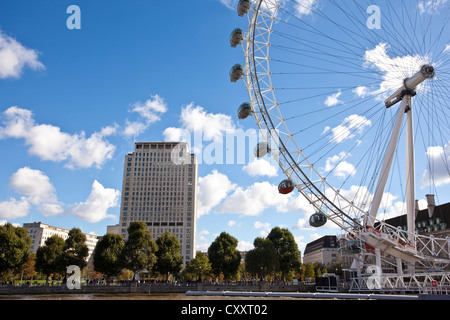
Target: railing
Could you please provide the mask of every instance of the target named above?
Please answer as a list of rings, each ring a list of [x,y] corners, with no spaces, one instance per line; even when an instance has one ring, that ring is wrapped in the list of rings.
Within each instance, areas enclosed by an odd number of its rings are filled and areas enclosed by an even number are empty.
[[[433,262],[450,263],[450,239],[448,236],[445,238],[437,238],[432,235],[421,235],[415,232],[413,233],[414,239],[411,243],[408,239],[411,233],[404,230],[399,227],[394,227],[382,221],[375,224],[374,228],[368,227],[367,232],[374,232],[379,236],[384,238],[389,241],[393,242],[396,246],[406,251],[417,251],[418,254],[424,257],[424,263],[429,262]]]
[[[430,273],[428,274],[398,275],[385,275],[381,276],[373,275],[356,278],[352,278],[349,289],[350,292],[366,292],[409,293],[419,293],[428,294],[432,293],[437,294],[450,294],[450,273]]]

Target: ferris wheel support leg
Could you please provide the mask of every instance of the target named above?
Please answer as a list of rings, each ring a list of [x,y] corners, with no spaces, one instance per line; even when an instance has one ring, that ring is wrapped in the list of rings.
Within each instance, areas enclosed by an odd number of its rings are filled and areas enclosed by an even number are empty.
[[[406,185],[407,219],[408,238],[409,242],[415,246],[415,238],[414,234],[415,228],[415,165],[414,142],[413,117],[412,100],[410,95],[405,95],[404,99],[405,109],[407,115],[406,158]]]
[[[375,222],[384,192],[391,168],[399,138],[402,122],[406,109],[405,99],[403,101],[397,116],[391,137],[389,144],[387,148],[382,167],[378,182],[370,210],[369,215],[369,221],[366,222],[366,226],[367,225],[373,226]]]

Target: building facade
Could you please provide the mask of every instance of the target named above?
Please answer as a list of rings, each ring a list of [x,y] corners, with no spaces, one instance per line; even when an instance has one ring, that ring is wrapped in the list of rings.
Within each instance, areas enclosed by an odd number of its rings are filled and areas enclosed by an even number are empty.
[[[66,240],[68,236],[70,230],[53,226],[39,222],[35,222],[33,223],[24,223],[23,227],[28,230],[28,234],[32,240],[31,247],[31,252],[36,253],[38,248],[44,245],[46,240],[51,236],[56,235]],[[89,261],[96,246],[99,240],[98,236],[90,234],[85,234],[86,238],[86,243],[89,249],[89,253],[87,261]]]
[[[339,262],[340,257],[339,252],[339,248],[336,236],[325,236],[321,238],[307,244],[305,248],[303,259],[303,263],[319,263],[325,265],[329,265],[334,263]]]
[[[167,231],[179,239],[184,265],[195,257],[196,235],[198,166],[195,154],[190,154],[189,147],[186,143],[172,142],[140,142],[135,144],[135,151],[125,156],[124,164],[122,193],[119,225],[108,227],[108,232],[121,234],[127,240],[127,229],[132,222],[143,221],[155,240]]]

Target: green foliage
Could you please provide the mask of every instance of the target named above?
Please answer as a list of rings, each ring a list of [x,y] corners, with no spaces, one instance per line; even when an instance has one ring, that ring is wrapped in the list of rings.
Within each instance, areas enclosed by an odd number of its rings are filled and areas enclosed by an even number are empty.
[[[278,255],[274,245],[269,239],[259,238],[254,239],[254,249],[249,251],[246,255],[245,264],[245,269],[249,272],[254,276],[258,275],[262,278],[271,273],[276,271],[279,267]]]
[[[88,264],[86,260],[89,254],[89,250],[86,241],[87,239],[85,234],[83,234],[81,230],[77,228],[74,228],[69,231],[68,236],[65,242],[63,253],[61,257],[61,263],[66,267],[71,265],[75,265],[82,269]]]
[[[161,274],[166,276],[167,281],[170,274],[177,274],[181,271],[182,267],[183,259],[180,253],[181,249],[181,246],[177,237],[166,231],[162,236],[157,239],[156,242],[158,249],[156,253],[157,260],[155,266],[155,270]]]
[[[53,235],[47,239],[44,246],[39,247],[36,253],[36,262],[35,267],[38,272],[42,272],[46,277],[47,281],[51,274],[58,273],[63,273],[65,267],[62,261],[62,256],[65,244],[64,239],[56,235]]]
[[[227,233],[223,231],[215,240],[208,249],[208,257],[211,263],[213,273],[218,277],[222,272],[226,280],[228,280],[235,276],[238,270],[240,263],[241,258],[239,253],[237,249],[238,240]]]
[[[159,249],[157,245],[153,239],[151,234],[147,229],[145,222],[132,222],[127,230],[128,232],[128,238],[125,244],[120,258],[124,267],[134,272],[134,278],[138,271],[147,270],[150,272],[157,259],[155,252]]]
[[[273,243],[277,253],[279,265],[279,270],[281,271],[283,280],[287,276],[293,272],[297,272],[300,268],[300,257],[298,247],[292,234],[288,229],[282,229],[278,227],[274,227],[271,231],[267,237],[267,239]]]
[[[101,273],[105,275],[105,277],[111,280],[115,277],[120,275],[122,271],[122,264],[120,258],[122,251],[124,247],[124,241],[122,235],[112,234],[106,234],[97,244],[95,250],[93,254],[93,258],[94,270]]]
[[[201,252],[197,252],[196,257],[189,262],[186,266],[182,273],[183,280],[194,280],[203,279],[211,274],[212,269],[211,264],[208,257]]]
[[[5,274],[9,272],[16,272],[27,262],[31,246],[31,238],[29,237],[26,229],[22,227],[15,227],[10,223],[0,226],[0,277],[4,277]]]

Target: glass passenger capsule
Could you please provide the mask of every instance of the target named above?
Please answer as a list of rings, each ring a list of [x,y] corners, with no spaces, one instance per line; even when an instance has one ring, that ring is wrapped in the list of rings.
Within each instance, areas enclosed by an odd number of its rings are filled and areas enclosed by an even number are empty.
[[[251,115],[252,111],[251,104],[247,102],[243,102],[245,103],[241,104],[238,110],[238,115],[239,119],[245,119]]]
[[[236,47],[242,42],[244,35],[243,29],[237,28],[232,31],[230,38],[230,44],[232,47]]]
[[[237,82],[242,77],[243,73],[243,69],[242,65],[238,64],[236,64],[231,68],[230,73],[230,78],[231,82]]]
[[[350,240],[346,245],[345,249],[351,254],[359,254],[361,251],[361,244],[359,240]]]
[[[265,156],[270,153],[270,147],[268,143],[266,142],[262,142],[258,144],[257,145],[255,148],[254,153],[257,158],[261,158]]]
[[[295,186],[294,182],[292,180],[288,179],[281,182],[278,187],[279,193],[282,194],[286,195],[290,193],[294,190]]]
[[[250,0],[240,0],[237,6],[237,9],[238,15],[242,17],[243,16],[249,11],[250,7]]]
[[[320,212],[319,212],[312,215],[309,220],[310,226],[317,228],[324,226],[327,222],[327,217],[324,213]]]

